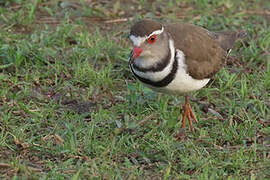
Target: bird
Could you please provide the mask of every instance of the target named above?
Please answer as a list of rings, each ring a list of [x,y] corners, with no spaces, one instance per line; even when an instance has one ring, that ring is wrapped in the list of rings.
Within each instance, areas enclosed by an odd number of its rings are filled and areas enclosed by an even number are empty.
[[[202,27],[192,24],[182,22],[180,23],[172,23],[163,25],[162,23],[149,19],[138,20],[130,29],[129,38],[133,46],[129,58],[129,67],[136,78],[142,83],[154,91],[174,95],[185,95],[185,101],[182,112],[182,128],[185,129],[186,125],[186,118],[188,120],[190,131],[194,131],[193,122],[198,122],[187,97],[189,93],[203,88],[210,80],[225,64],[227,57],[234,45],[235,41],[241,39],[248,34],[244,31],[232,31],[218,32],[210,31]]]

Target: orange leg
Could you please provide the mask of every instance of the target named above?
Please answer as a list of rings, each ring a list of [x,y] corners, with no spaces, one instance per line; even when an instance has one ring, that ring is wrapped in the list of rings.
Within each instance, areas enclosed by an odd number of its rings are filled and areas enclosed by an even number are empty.
[[[194,131],[194,128],[192,124],[193,123],[192,121],[196,122],[197,123],[198,121],[195,116],[193,112],[192,113],[192,109],[188,101],[188,96],[185,96],[185,103],[183,107],[182,125],[182,128],[185,128],[186,124],[186,118],[188,118],[190,129],[192,131]]]

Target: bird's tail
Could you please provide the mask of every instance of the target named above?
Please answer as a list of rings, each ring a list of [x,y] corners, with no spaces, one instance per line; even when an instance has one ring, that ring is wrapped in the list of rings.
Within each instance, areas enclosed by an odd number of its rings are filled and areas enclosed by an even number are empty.
[[[239,32],[233,31],[228,31],[224,32],[209,32],[209,35],[216,40],[221,47],[228,53],[230,52],[234,45],[235,41],[245,38],[247,36],[247,32],[245,31],[237,31]]]

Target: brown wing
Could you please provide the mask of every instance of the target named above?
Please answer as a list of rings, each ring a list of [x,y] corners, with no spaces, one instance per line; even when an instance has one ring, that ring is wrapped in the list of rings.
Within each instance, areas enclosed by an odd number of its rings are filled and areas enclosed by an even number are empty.
[[[185,54],[186,61],[185,62],[188,67],[187,71],[193,78],[198,79],[210,78],[219,71],[224,64],[226,57],[226,53],[214,39],[210,37],[208,31],[200,27],[194,25],[188,24],[171,24],[166,26],[165,27],[166,31],[173,37],[174,41],[175,47],[180,50]]]

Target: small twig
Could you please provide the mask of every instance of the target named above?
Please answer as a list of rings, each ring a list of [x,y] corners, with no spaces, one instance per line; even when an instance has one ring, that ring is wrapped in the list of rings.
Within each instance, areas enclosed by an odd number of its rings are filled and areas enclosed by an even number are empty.
[[[41,19],[39,20],[35,23],[42,24],[60,24],[60,21],[56,20],[45,20]]]
[[[12,166],[10,164],[4,163],[0,163],[0,168],[10,168]]]
[[[229,121],[229,125],[232,126],[233,124],[233,117],[232,115]]]
[[[142,125],[147,121],[151,119],[155,116],[156,116],[156,113],[154,113],[150,114],[150,115],[145,117],[145,118],[138,122],[138,125],[141,126]]]
[[[21,5],[17,5],[9,7],[10,10],[16,10],[22,7]]]
[[[37,172],[41,172],[43,170],[39,168],[30,167],[32,166],[27,166],[27,170],[28,169],[31,171]],[[0,168],[10,168],[13,166],[10,164],[4,163],[0,163]]]
[[[122,18],[118,19],[110,20],[103,21],[106,23],[115,23],[124,22],[128,21],[128,18]]]
[[[63,173],[68,174],[74,174],[78,171],[76,170],[71,169],[69,170],[64,170]]]
[[[249,10],[248,11],[244,11],[244,13],[251,14],[265,15],[270,15],[270,11],[255,11],[257,10],[253,11]]]
[[[43,170],[39,168],[36,168],[28,166],[27,167],[30,171],[37,172],[42,172]]]
[[[32,145],[40,148],[43,149],[51,150],[51,148],[37,144],[36,143],[32,143]]]

